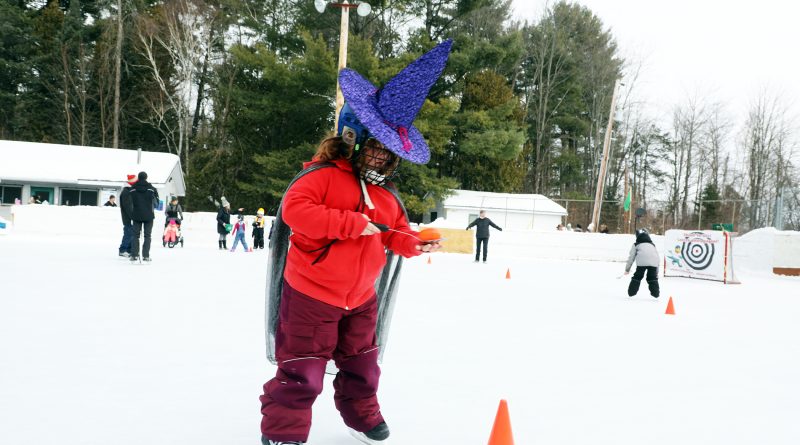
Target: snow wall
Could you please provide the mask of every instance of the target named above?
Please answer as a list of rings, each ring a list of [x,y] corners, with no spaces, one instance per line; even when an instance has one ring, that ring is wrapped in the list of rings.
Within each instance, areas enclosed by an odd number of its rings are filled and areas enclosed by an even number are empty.
[[[490,229],[489,258],[496,258],[500,255],[506,257],[625,262],[634,239],[633,235],[549,231],[543,232],[524,230],[502,230]],[[89,242],[106,243],[118,245],[122,232],[119,208],[84,206],[20,205],[11,207],[12,219],[7,222],[5,231],[10,232],[10,236],[35,236],[41,234],[84,238]],[[773,273],[775,268],[800,268],[800,232],[783,231],[767,228],[753,231],[735,238],[733,244],[735,269],[746,269]],[[194,212],[184,214],[183,233],[186,243],[207,245],[211,248],[217,248],[216,212]],[[474,253],[474,229],[467,232],[461,224],[456,227],[441,218],[428,225],[434,227],[458,229],[471,238]],[[164,222],[164,212],[157,212],[153,233],[154,238],[160,237]],[[663,252],[664,236],[652,235],[656,247]],[[247,239],[251,240],[251,225],[255,215],[246,215],[245,219],[248,224]],[[268,216],[265,230],[268,232],[272,217]]]

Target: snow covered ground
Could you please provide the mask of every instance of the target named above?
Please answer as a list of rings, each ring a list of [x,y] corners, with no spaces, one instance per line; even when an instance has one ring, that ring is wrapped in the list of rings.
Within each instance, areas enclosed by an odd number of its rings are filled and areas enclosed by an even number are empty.
[[[737,269],[742,285],[662,277],[662,298],[654,301],[644,290],[629,300],[620,262],[529,259],[506,247],[508,232],[493,234],[488,264],[474,264],[469,255],[439,254],[407,261],[384,363],[379,397],[392,433],[391,444],[486,444],[500,398],[508,400],[516,444],[798,444],[800,435],[800,280]],[[263,315],[266,252],[219,252],[213,230],[187,228],[186,248],[166,249],[154,243],[152,265],[133,266],[115,256],[119,238],[112,227],[93,236],[72,233],[56,235],[21,228],[0,238],[0,444],[258,445],[261,385],[275,373],[264,354]],[[330,376],[315,408],[310,445],[354,445],[334,409]],[[676,316],[664,315],[668,296],[674,296]],[[619,246],[621,260],[629,248],[628,240]],[[594,249],[588,236],[586,250]]]

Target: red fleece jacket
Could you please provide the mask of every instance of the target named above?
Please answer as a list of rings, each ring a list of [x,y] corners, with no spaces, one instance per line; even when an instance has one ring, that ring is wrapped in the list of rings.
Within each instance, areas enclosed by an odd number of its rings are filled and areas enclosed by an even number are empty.
[[[357,308],[373,295],[375,282],[386,262],[385,247],[405,257],[413,257],[422,253],[415,248],[420,242],[415,237],[418,233],[410,229],[403,211],[396,199],[390,192],[378,186],[367,184],[367,191],[375,207],[371,210],[363,203],[360,183],[354,176],[350,162],[346,160],[334,160],[335,167],[321,168],[298,179],[287,192],[283,200],[282,218],[292,230],[284,277],[292,288],[308,296],[328,304],[347,309]],[[372,221],[415,236],[409,236],[391,231],[373,235],[360,236],[368,222],[361,214],[367,215]],[[334,241],[326,251],[324,247]],[[304,168],[312,164],[306,163]]]

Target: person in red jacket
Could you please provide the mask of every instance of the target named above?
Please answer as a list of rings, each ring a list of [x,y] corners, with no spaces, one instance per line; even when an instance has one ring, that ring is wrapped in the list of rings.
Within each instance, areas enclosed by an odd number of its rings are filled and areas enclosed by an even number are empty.
[[[333,358],[339,370],[334,380],[335,404],[352,435],[365,443],[378,443],[389,437],[389,429],[381,413],[377,397],[380,369],[378,365],[379,347],[376,341],[378,310],[375,283],[386,263],[388,249],[406,258],[440,249],[439,241],[423,242],[410,227],[405,211],[390,182],[402,158],[417,163],[426,163],[430,156],[428,146],[412,123],[430,88],[442,72],[452,43],[447,40],[410,65],[384,87],[382,91],[413,86],[414,91],[387,91],[388,102],[373,101],[380,92],[353,70],[343,70],[339,77],[346,103],[340,114],[337,136],[326,138],[320,145],[311,162],[304,164],[304,171],[289,187],[283,198],[278,217],[291,229],[290,244],[286,256],[275,341],[276,376],[264,384],[264,394],[260,397],[262,417],[261,428],[263,445],[302,444],[308,440],[313,402],[321,392],[327,362]],[[401,77],[414,74],[413,83]]]

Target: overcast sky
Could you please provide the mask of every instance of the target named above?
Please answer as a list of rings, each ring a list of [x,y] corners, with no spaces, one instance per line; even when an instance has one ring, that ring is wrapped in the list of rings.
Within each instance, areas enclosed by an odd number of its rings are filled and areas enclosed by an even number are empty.
[[[690,95],[709,96],[709,102],[721,102],[727,105],[728,113],[738,129],[744,118],[749,104],[761,89],[766,88],[783,96],[793,117],[800,114],[800,3],[792,0],[759,0],[753,1],[731,0],[576,0],[594,12],[617,39],[621,55],[628,60],[643,62],[643,68],[636,86],[637,96],[647,101],[654,116],[664,120],[676,102],[685,102]],[[513,0],[514,18],[535,21],[546,3],[541,0]]]

